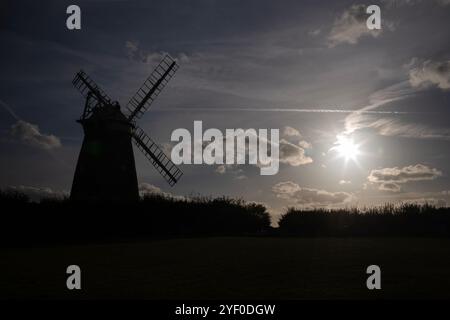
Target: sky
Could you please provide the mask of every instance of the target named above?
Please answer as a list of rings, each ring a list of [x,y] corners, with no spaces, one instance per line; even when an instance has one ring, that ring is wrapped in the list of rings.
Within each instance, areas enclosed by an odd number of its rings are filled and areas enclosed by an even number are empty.
[[[188,197],[193,195],[230,196],[265,204],[275,220],[288,207],[317,208],[360,207],[403,202],[426,202],[440,206],[449,206],[450,138],[450,0],[388,0],[372,2],[381,8],[382,30],[369,30],[366,26],[366,4],[353,1],[149,1],[92,0],[88,1],[1,1],[0,6],[0,32],[2,47],[0,54],[0,188],[20,190],[34,196],[66,195],[70,190],[83,135],[82,128],[76,121],[81,116],[84,100],[70,82],[81,68],[114,99],[124,106],[166,53],[177,59],[180,69],[138,124],[170,154],[172,132],[179,128],[193,129],[194,120],[202,120],[204,128],[230,129],[235,128],[280,129],[280,169],[277,175],[262,176],[256,165],[179,165],[185,174],[173,188],[169,186],[139,151],[134,149],[141,192],[159,192]],[[81,7],[81,30],[68,30],[66,9],[71,3]]]

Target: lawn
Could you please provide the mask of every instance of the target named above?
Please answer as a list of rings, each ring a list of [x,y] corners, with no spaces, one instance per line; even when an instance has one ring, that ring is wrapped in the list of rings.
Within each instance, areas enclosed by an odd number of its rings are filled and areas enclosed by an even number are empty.
[[[183,239],[159,240],[131,243],[98,244],[9,249],[0,248],[0,297],[80,298],[196,299],[314,299],[385,298],[450,298],[450,239],[410,238],[308,238],[218,237]],[[66,289],[66,267],[72,264],[80,265],[82,272],[82,291],[70,291]],[[366,287],[366,267],[372,264],[380,265],[382,273],[382,291],[369,291]]]

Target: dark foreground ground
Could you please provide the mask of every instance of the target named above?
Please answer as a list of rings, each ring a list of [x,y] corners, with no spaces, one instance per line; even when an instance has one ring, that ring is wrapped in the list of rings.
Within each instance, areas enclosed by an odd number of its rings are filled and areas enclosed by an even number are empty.
[[[450,298],[450,239],[400,238],[276,238],[225,237],[189,239],[155,240],[139,243],[106,244],[0,249],[0,298],[117,298],[174,299],[274,299],[423,298]],[[66,267],[72,264],[78,264],[82,270],[82,290],[77,292],[66,290]],[[380,265],[382,272],[382,291],[370,291],[366,289],[366,267],[372,264]]]

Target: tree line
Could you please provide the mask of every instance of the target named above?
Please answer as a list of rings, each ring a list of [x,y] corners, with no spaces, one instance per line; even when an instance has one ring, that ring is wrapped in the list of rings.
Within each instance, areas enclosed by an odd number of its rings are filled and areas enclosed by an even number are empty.
[[[418,204],[387,205],[369,208],[321,209],[303,209],[289,208],[278,221],[279,228],[271,228],[270,214],[264,205],[225,197],[203,197],[175,198],[158,194],[145,195],[138,203],[85,203],[73,202],[66,198],[60,199],[43,199],[39,202],[32,202],[25,194],[14,191],[0,191],[1,218],[0,223],[0,245],[30,245],[44,243],[126,240],[149,238],[205,236],[302,236],[306,237],[379,236],[415,236],[446,237],[450,236],[450,209]]]

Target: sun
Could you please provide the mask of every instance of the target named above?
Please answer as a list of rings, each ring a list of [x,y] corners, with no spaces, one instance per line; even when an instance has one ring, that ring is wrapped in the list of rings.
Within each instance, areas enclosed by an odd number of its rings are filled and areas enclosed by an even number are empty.
[[[331,150],[336,151],[339,157],[344,158],[346,162],[347,161],[351,160],[353,161],[357,161],[357,158],[360,153],[359,145],[354,142],[352,138],[348,137],[349,136],[338,135],[337,137],[337,141],[335,142],[335,146],[331,148]]]

